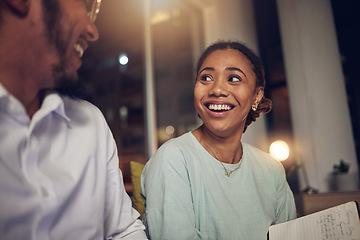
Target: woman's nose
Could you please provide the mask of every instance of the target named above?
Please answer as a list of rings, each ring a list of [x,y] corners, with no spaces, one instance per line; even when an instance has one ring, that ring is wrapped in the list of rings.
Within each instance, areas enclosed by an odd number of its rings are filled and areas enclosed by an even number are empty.
[[[212,95],[218,97],[224,96],[228,96],[228,92],[226,84],[222,81],[215,80],[210,89],[209,94],[210,95]]]

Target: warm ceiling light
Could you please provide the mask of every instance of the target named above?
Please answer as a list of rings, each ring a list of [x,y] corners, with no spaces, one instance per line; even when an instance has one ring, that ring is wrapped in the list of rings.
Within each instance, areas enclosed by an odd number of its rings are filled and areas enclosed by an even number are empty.
[[[279,161],[283,161],[287,159],[289,157],[290,151],[288,144],[284,141],[280,140],[276,140],[278,141],[274,141],[270,146],[269,150],[272,157]]]

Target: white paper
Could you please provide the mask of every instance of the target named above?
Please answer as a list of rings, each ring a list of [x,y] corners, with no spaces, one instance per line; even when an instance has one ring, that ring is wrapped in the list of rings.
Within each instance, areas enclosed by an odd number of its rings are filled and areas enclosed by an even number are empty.
[[[315,213],[298,218],[294,220],[271,226],[269,229],[269,240],[360,240],[360,224],[358,210],[355,202],[350,202]]]

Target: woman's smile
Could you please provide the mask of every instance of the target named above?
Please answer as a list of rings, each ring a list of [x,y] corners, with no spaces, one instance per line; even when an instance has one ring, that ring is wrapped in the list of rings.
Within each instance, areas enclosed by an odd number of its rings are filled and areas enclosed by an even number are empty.
[[[233,105],[225,104],[208,103],[204,105],[211,111],[218,112],[228,111],[230,110],[234,107]]]
[[[211,101],[213,102],[208,102],[204,104],[204,105],[207,110],[207,114],[212,118],[223,118],[227,116],[232,110],[235,106],[233,104],[221,102],[215,102]]]

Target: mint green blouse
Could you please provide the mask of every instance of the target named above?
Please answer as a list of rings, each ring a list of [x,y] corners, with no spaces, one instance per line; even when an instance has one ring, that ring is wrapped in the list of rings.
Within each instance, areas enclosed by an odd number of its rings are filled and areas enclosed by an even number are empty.
[[[221,163],[209,154],[196,139],[192,133],[188,132],[180,137],[172,139],[162,145],[146,165],[141,176],[141,193],[145,203],[145,209],[143,217],[143,221],[146,227],[149,239],[220,239],[266,240],[269,226],[296,218],[296,210],[293,195],[286,180],[284,170],[281,164],[275,160],[268,154],[243,142],[243,156],[240,167],[228,177]],[[224,164],[228,170],[236,168],[237,164]]]

